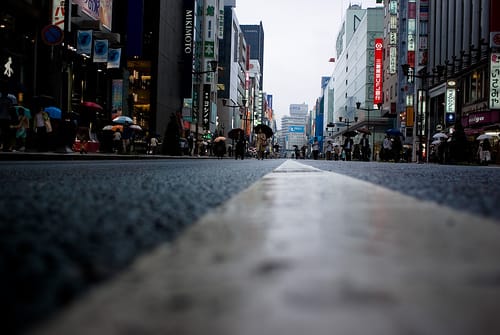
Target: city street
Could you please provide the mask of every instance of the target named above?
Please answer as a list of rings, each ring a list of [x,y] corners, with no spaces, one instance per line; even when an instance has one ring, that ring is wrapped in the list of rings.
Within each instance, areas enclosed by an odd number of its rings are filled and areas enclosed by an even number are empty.
[[[351,193],[361,197],[358,187],[371,192],[371,187],[363,183],[358,185],[346,176],[354,177],[415,198],[416,208],[427,208],[416,199],[439,204],[452,209],[449,222],[434,222],[430,214],[421,216],[426,228],[426,239],[433,229],[442,234],[447,225],[458,224],[466,231],[483,222],[493,231],[489,242],[494,241],[500,225],[500,215],[497,209],[500,197],[496,181],[500,180],[500,169],[496,166],[450,166],[427,164],[402,164],[371,162],[258,160],[170,159],[160,160],[107,161],[103,160],[57,162],[53,161],[1,162],[0,177],[2,188],[0,207],[0,260],[2,313],[7,316],[9,333],[20,332],[62,311],[68,304],[79,300],[89,288],[113,283],[118,274],[127,269],[133,261],[162,245],[168,250],[171,243],[178,240],[182,243],[184,230],[208,214],[212,221],[228,220],[234,224],[233,232],[221,231],[234,237],[238,243],[231,244],[234,257],[249,248],[244,236],[253,236],[252,231],[241,232],[242,222],[262,222],[258,213],[267,213],[263,224],[278,225],[277,232],[294,231],[291,226],[298,217],[290,218],[297,213],[313,226],[326,222],[338,224],[361,224],[354,213],[365,204],[352,202]],[[389,191],[390,196],[376,188],[378,213],[385,213],[383,221],[404,231],[401,221],[391,214],[399,211],[398,204],[386,203],[398,194]],[[203,254],[204,248],[224,250],[225,245],[214,245],[205,234],[210,225],[203,223],[197,239],[187,238]],[[487,281],[486,286],[498,293],[498,279],[495,274],[479,273],[470,280]],[[416,239],[422,238],[414,229],[422,212],[412,213],[409,206],[407,215],[414,218],[408,225],[409,231],[414,231]],[[380,298],[392,306],[391,299],[373,295],[371,299],[358,297],[368,306]],[[437,257],[430,269],[447,268],[438,255],[432,255],[432,250],[428,251],[430,257]],[[305,259],[311,254],[311,250],[295,247],[294,256]],[[263,272],[279,271],[283,264],[277,262],[261,268]],[[217,206],[239,201],[238,211],[221,208],[213,212]],[[329,229],[327,236],[337,243],[348,243]],[[317,301],[301,302],[322,309],[321,296],[313,295]],[[301,236],[293,233],[279,237],[284,244]],[[316,179],[327,181],[311,188],[305,181]],[[283,186],[281,177],[294,192],[279,193]],[[301,164],[328,172],[304,174],[302,169],[316,171]],[[175,267],[186,261],[180,248]],[[266,208],[276,202],[277,213],[268,213]],[[328,272],[342,274],[341,268],[328,268]],[[475,236],[458,234],[452,238],[467,239]],[[246,196],[240,193],[250,187],[255,191]],[[364,235],[363,227],[359,227],[356,234]],[[312,299],[305,296],[296,296],[292,299]],[[169,268],[170,258],[161,268]],[[264,196],[256,200],[256,195],[264,192]],[[312,205],[310,199],[322,201]],[[231,277],[227,270],[220,273]],[[341,222],[351,217],[353,222]],[[370,277],[375,269],[367,270]],[[472,252],[470,258],[479,257]],[[349,266],[345,258],[341,263]],[[240,333],[251,333],[249,329]],[[440,277],[440,283],[447,282]]]

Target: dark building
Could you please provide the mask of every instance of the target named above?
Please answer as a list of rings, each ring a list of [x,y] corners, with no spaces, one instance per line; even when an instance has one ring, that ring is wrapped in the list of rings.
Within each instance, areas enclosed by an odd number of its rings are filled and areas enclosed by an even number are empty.
[[[244,35],[245,39],[247,43],[250,47],[250,59],[257,59],[260,64],[261,74],[259,83],[261,88],[263,87],[264,60],[264,31],[263,26],[261,21],[259,25],[239,25]]]

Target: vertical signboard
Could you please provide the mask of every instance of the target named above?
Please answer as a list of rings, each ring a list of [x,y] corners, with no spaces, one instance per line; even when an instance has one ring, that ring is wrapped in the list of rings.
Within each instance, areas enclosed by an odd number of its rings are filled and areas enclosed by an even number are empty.
[[[374,74],[374,92],[373,103],[378,104],[383,102],[382,96],[383,88],[382,86],[383,82],[383,38],[375,38],[375,49]]]
[[[192,98],[192,74],[193,54],[194,32],[194,22],[195,18],[194,11],[194,0],[184,0],[183,16],[183,20],[182,41],[183,45],[182,54],[182,61],[183,65],[182,70],[182,94],[184,99],[188,99]]]
[[[500,109],[500,95],[499,97],[500,91],[500,53],[492,53],[490,59],[490,86],[489,109]]]
[[[211,85],[209,84],[204,84],[203,87],[203,93],[202,100],[203,104],[202,108],[203,108],[202,112],[203,118],[203,129],[205,130],[209,130],[210,128],[210,112],[211,104],[210,97]]]

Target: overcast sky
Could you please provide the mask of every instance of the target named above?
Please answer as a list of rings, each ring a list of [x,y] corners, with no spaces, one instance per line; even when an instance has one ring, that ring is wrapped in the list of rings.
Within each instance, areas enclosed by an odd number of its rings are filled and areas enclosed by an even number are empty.
[[[336,57],[335,50],[335,40],[347,7],[351,4],[361,4],[362,8],[373,7],[377,5],[375,0],[236,0],[236,14],[240,24],[258,24],[262,20],[264,31],[264,92],[273,95],[273,108],[278,118],[289,114],[289,104],[304,103],[309,104],[309,111],[321,93],[321,78],[332,74],[335,64],[328,61],[332,57]],[[277,126],[281,128],[280,121]]]

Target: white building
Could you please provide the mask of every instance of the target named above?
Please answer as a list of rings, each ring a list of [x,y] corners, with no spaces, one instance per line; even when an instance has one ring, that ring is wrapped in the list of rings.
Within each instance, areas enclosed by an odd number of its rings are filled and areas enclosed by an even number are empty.
[[[349,126],[349,130],[369,126],[375,134],[370,142],[380,143],[388,120],[381,117],[381,114],[374,102],[375,43],[375,39],[384,37],[384,7],[363,9],[358,5],[351,5],[347,10],[343,24],[338,36],[336,44],[337,57],[333,74],[334,108],[333,118],[335,123],[333,137],[340,136]],[[356,102],[360,102],[361,109],[357,109]],[[338,120],[342,117],[342,123]],[[369,111],[362,109],[371,109]]]
[[[290,104],[289,111],[290,115],[282,117],[281,122],[281,126],[282,134],[285,138],[285,150],[288,152],[293,152],[294,148],[294,145],[298,146],[299,148],[307,144],[307,131],[306,124],[307,126],[308,105],[304,103],[305,104]]]

